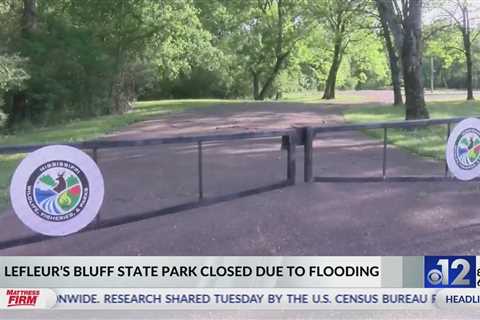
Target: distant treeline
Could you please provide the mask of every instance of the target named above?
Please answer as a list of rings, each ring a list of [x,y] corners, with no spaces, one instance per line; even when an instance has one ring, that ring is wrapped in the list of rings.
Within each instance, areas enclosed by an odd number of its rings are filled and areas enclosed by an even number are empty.
[[[0,107],[8,117],[7,126],[13,128],[22,122],[45,125],[68,119],[127,112],[136,99],[189,98],[211,97],[220,98],[253,98],[259,100],[282,97],[284,93],[305,90],[322,90],[326,99],[335,98],[335,88],[350,89],[370,89],[409,85],[420,86],[415,77],[422,77],[430,86],[432,57],[436,87],[465,88],[470,84],[478,88],[480,77],[476,69],[480,48],[474,23],[462,27],[455,15],[469,9],[468,0],[463,8],[442,7],[445,1],[422,3],[447,13],[443,19],[432,19],[422,28],[415,20],[421,10],[418,0],[404,0],[406,15],[412,15],[403,25],[422,32],[412,45],[403,40],[401,25],[394,22],[404,17],[393,0],[91,0],[0,0]],[[411,68],[401,68],[402,63],[422,66],[418,74],[405,75]],[[420,50],[423,65],[411,60],[416,53],[408,50]],[[418,113],[411,116],[429,116]]]

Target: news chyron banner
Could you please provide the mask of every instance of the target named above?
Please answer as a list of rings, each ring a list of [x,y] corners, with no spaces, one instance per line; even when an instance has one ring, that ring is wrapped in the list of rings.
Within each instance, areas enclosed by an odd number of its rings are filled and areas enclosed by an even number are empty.
[[[146,310],[150,309],[167,310],[392,310],[418,310],[480,308],[480,258],[472,256],[419,256],[413,257],[3,257],[0,261],[0,310],[46,309],[61,310]]]

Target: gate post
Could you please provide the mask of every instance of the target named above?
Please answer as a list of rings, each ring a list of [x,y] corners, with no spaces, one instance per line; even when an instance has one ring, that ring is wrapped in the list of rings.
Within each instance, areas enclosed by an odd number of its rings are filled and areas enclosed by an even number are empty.
[[[306,127],[304,131],[304,182],[308,183],[312,182],[313,178],[313,143],[314,133],[312,128],[310,127]]]
[[[289,185],[295,185],[296,175],[296,138],[295,140],[296,135],[295,133],[291,133],[287,136],[284,137],[288,140],[287,147],[287,181]]]
[[[203,167],[202,148],[202,142],[200,139],[197,143],[198,153],[198,197],[199,201],[202,201],[204,197],[203,194]]]

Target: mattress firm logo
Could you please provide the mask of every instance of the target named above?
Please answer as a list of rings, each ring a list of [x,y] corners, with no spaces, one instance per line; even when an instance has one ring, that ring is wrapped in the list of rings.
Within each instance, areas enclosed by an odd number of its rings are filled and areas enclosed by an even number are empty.
[[[89,182],[85,174],[79,167],[68,161],[53,160],[46,163],[40,166],[31,174],[26,187],[26,196],[29,207],[34,213],[43,219],[50,221],[63,221],[71,219],[82,212],[89,198]]]
[[[18,307],[35,307],[38,299],[40,295],[40,290],[20,290],[8,289],[6,293],[7,297],[7,308]]]
[[[13,209],[21,221],[32,230],[49,236],[62,236],[77,232],[85,227],[94,220],[100,209],[103,202],[104,190],[104,184],[103,177],[97,165],[90,156],[78,149],[69,146],[51,145],[37,150],[29,154],[20,164],[13,175],[10,187],[10,197]]]

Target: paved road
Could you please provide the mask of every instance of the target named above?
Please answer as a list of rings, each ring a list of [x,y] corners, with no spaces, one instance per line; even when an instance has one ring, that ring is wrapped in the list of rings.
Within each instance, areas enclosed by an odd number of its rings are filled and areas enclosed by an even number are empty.
[[[114,227],[2,250],[0,255],[384,255],[479,254],[480,234],[480,218],[477,210],[479,187],[477,183],[326,183],[306,184],[302,182],[302,153],[298,148],[298,185],[210,206]],[[119,149],[101,152],[100,166],[105,176],[107,192],[105,203],[101,213],[102,219],[135,214],[193,200],[197,197],[196,164],[196,148],[193,144],[150,148]],[[324,125],[342,122],[341,106],[285,103],[259,103],[236,106],[212,106],[134,125],[107,139],[129,139],[203,133],[232,132],[265,128],[282,128],[309,124]],[[251,142],[211,143],[205,146],[205,180],[206,196],[218,195],[277,182],[285,178],[285,153],[280,150],[278,138]],[[314,153],[316,175],[363,175],[380,174],[382,145],[360,133],[348,132],[318,136]],[[421,159],[391,147],[388,156],[389,174],[430,174],[443,172],[443,164]],[[0,241],[31,233],[16,218],[11,211],[0,217],[1,228]]]

